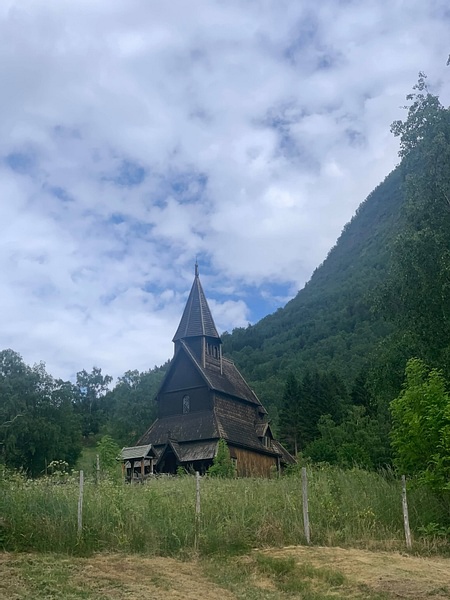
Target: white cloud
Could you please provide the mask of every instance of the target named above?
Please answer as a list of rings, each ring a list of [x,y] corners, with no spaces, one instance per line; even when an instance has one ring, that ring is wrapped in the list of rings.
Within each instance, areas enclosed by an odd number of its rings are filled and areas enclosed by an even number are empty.
[[[171,355],[171,342],[192,280],[195,257],[199,258],[202,280],[219,327],[229,330],[253,320],[262,301],[268,309],[302,286],[327,253],[361,201],[396,164],[398,143],[389,132],[389,124],[403,114],[400,108],[420,69],[426,72],[445,103],[450,96],[447,59],[449,14],[445,0],[428,3],[402,0],[358,2],[214,1],[131,2],[10,0],[0,6],[0,265],[3,278],[0,312],[4,317],[0,347],[12,346],[29,362],[45,360],[51,373],[64,377],[95,364],[117,377],[130,368],[144,369],[163,362]]]

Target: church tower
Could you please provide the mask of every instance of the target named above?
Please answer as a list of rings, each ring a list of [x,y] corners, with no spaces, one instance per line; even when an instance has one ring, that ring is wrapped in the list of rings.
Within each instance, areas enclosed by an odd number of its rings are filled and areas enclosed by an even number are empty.
[[[196,262],[194,281],[179,325],[173,339],[176,354],[181,345],[181,339],[186,344],[205,369],[207,361],[217,365],[222,373],[222,342],[219,336],[208,304],[200,281],[198,270],[198,265]]]

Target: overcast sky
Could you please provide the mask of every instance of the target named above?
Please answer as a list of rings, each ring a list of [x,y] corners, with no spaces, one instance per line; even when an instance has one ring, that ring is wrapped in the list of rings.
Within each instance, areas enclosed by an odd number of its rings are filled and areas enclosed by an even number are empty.
[[[113,0],[0,0],[0,349],[13,348],[30,364],[43,360],[54,377],[72,378],[77,371],[95,366],[116,377],[131,369],[146,370],[172,357],[172,343],[193,279],[196,256],[202,283],[220,332],[253,323],[284,304],[301,289],[332,246],[360,203],[397,163],[398,140],[389,133],[390,122],[405,115],[401,108],[421,69],[427,73],[430,86],[446,105],[450,102],[450,67],[445,67],[450,48],[450,6],[447,0],[301,0]]]

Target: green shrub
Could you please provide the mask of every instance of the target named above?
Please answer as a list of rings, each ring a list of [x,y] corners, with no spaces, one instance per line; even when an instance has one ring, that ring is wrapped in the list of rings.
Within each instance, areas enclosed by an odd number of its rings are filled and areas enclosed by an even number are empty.
[[[231,459],[229,450],[227,445],[224,439],[219,439],[218,446],[216,455],[214,458],[213,464],[208,470],[208,475],[212,477],[230,478],[235,477],[235,469]]]

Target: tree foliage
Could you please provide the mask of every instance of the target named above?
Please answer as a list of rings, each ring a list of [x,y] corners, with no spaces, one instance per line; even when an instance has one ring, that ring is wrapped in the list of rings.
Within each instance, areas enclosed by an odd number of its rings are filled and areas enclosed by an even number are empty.
[[[391,128],[391,132],[396,136],[400,138],[400,145],[399,156],[403,158],[410,156],[412,152],[418,148],[425,140],[429,140],[441,127],[445,109],[441,104],[438,97],[430,93],[426,81],[427,78],[424,72],[419,72],[418,82],[413,87],[413,92],[406,96],[407,101],[411,101],[411,104],[403,106],[409,112],[405,120],[397,120],[392,123]]]
[[[443,370],[449,377],[450,334],[450,111],[442,106],[437,96],[430,93],[427,88],[424,74],[420,73],[418,83],[408,98],[411,102],[406,120],[395,122],[392,127],[394,134],[400,137],[400,154],[403,158],[402,165],[405,195],[404,209],[405,215],[405,225],[395,242],[389,277],[382,296],[384,314],[409,341],[409,356],[418,356],[430,364]]]
[[[101,368],[94,367],[90,373],[85,370],[78,372],[76,376],[76,384],[78,393],[76,400],[76,409],[81,418],[83,435],[86,439],[91,435],[98,434],[102,425],[105,420],[104,408],[102,405],[102,399],[107,392],[112,381],[112,377],[108,375],[103,375]]]
[[[45,473],[47,465],[55,460],[66,461],[70,467],[74,465],[81,451],[81,433],[79,420],[73,409],[75,389],[71,383],[53,379],[46,371],[43,363],[30,367],[25,364],[20,355],[11,350],[0,351],[0,441],[3,462],[10,468],[21,469],[33,477]]]
[[[100,469],[105,472],[112,474],[117,471],[117,461],[120,451],[120,447],[111,436],[105,434],[97,443],[100,465]]]
[[[229,449],[224,439],[219,439],[216,455],[214,458],[212,466],[207,471],[208,475],[212,477],[231,478],[235,476],[235,468],[231,459]]]
[[[104,398],[104,405],[107,419],[105,429],[111,436],[123,445],[131,445],[140,437],[156,418],[156,408],[155,397],[167,369],[167,364],[144,372],[140,372],[136,370],[126,372],[122,377],[118,378],[117,384]]]
[[[296,376],[291,372],[286,380],[279,417],[279,424],[280,439],[296,456],[298,452],[301,435],[301,425],[300,386]]]
[[[304,455],[318,462],[326,462],[346,468],[356,466],[368,469],[375,469],[384,467],[391,462],[388,434],[383,422],[376,418],[371,417],[363,406],[353,405],[348,408],[344,418],[341,423],[336,423],[329,414],[321,417],[318,426],[320,435],[304,449]]]
[[[279,430],[280,438],[287,448],[296,455],[299,450],[303,450],[321,435],[319,424],[323,415],[327,415],[335,422],[340,422],[344,409],[348,402],[348,395],[346,387],[342,380],[335,373],[322,373],[318,371],[306,371],[300,381],[293,373],[289,374],[285,384],[279,419]]]
[[[429,370],[421,359],[410,359],[407,364],[405,384],[399,396],[391,402],[392,422],[391,438],[397,467],[405,474],[416,476],[423,483],[430,484],[437,489],[450,489],[450,396],[447,390],[447,383],[441,372],[435,369]]]
[[[409,95],[406,118],[392,123],[392,132],[399,137],[401,164],[363,202],[322,265],[318,267],[307,284],[286,306],[255,324],[223,336],[224,352],[233,359],[267,407],[283,441],[292,451],[301,450],[316,459],[345,464],[354,462],[375,468],[390,459],[387,438],[391,415],[395,420],[395,451],[398,464],[413,471],[405,456],[413,457],[413,447],[400,434],[397,399],[405,409],[408,394],[401,388],[407,362],[413,355],[431,367],[431,380],[423,376],[422,387],[427,383],[442,397],[444,381],[450,379],[450,113],[428,89],[425,75],[420,72],[418,82]],[[2,355],[0,386],[0,438],[3,456],[13,465],[23,465],[34,474],[44,467],[40,457],[64,458],[54,456],[57,436],[69,440],[81,420],[84,439],[107,433],[125,445],[133,443],[155,418],[154,398],[166,366],[145,372],[127,371],[111,391],[111,378],[96,367],[78,372],[76,384],[56,381],[46,374],[43,366],[28,367],[11,350]],[[437,451],[427,445],[426,477],[445,472],[449,450],[445,407]],[[397,398],[391,413],[389,408],[392,398]],[[76,443],[71,445],[76,456]],[[404,457],[400,447],[404,443]]]

